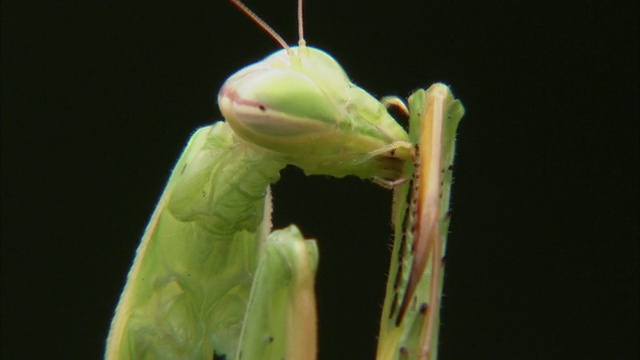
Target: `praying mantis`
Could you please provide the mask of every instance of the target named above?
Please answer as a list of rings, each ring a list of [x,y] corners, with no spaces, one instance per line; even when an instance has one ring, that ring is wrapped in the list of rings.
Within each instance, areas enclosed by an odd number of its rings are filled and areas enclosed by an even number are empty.
[[[280,170],[290,164],[300,167],[307,175],[352,176],[369,179],[394,191],[393,213],[394,241],[379,338],[377,359],[436,359],[437,341],[450,192],[456,128],[465,110],[446,85],[436,83],[427,90],[418,90],[408,99],[408,106],[400,99],[392,96],[379,100],[351,82],[337,61],[324,51],[305,45],[302,22],[302,0],[298,1],[299,45],[291,47],[238,0],[230,0],[277,40],[283,49],[254,64],[241,69],[226,80],[218,94],[218,104],[225,120],[197,130],[188,142],[173,171],[142,238],[113,319],[107,341],[105,359],[315,359],[317,352],[314,280],[320,254],[315,241],[305,239],[295,225],[272,232],[270,186],[278,180]],[[408,134],[386,110],[394,106],[409,116]]]

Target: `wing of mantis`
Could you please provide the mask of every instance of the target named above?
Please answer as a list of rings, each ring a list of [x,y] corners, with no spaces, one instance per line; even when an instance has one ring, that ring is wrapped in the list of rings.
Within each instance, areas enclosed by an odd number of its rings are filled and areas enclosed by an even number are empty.
[[[426,91],[418,90],[409,98],[410,126],[410,138],[415,147],[415,162],[405,162],[404,177],[409,181],[395,188],[393,216],[394,232],[394,245],[381,322],[378,350],[378,360],[402,359],[437,359],[437,349],[440,301],[442,291],[446,242],[450,216],[449,208],[456,129],[464,113],[463,105],[454,98],[448,87],[442,84],[434,84]]]

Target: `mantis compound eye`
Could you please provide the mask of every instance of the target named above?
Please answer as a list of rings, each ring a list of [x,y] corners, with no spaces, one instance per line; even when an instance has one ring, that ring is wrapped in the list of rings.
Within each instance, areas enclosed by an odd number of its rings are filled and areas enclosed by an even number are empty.
[[[267,69],[256,66],[250,71],[245,70],[233,76],[225,82],[219,94],[218,99],[221,111],[229,124],[239,136],[251,142],[276,151],[287,152],[293,143],[300,139],[333,131],[339,116],[335,108],[319,87],[309,78],[291,69]]]
[[[223,85],[217,98],[222,114],[237,135],[252,144],[290,156],[312,157],[311,161],[336,163],[347,157],[373,153],[395,142],[408,140],[407,134],[388,113],[384,105],[362,89],[351,83],[344,71],[332,57],[321,50],[305,47],[279,51],[259,62],[247,67],[231,76]]]

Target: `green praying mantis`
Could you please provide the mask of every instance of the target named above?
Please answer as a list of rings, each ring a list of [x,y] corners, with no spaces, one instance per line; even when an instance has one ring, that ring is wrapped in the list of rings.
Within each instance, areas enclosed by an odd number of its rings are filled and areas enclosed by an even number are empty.
[[[222,86],[217,100],[225,120],[196,130],[176,164],[142,238],[113,319],[106,345],[105,359],[315,359],[317,352],[314,280],[319,258],[316,241],[305,239],[295,225],[272,232],[270,186],[279,179],[279,171],[290,163],[303,169],[307,175],[358,176],[394,190],[393,212],[394,242],[379,335],[378,359],[436,359],[445,248],[449,217],[449,203],[456,128],[465,110],[446,85],[436,83],[427,90],[417,90],[408,100],[408,107],[397,97],[378,100],[351,82],[337,61],[327,53],[305,44],[302,28],[302,0],[298,2],[299,44],[292,48],[238,0],[231,0],[281,44],[283,49],[233,74]],[[408,134],[386,110],[392,106],[409,115]]]

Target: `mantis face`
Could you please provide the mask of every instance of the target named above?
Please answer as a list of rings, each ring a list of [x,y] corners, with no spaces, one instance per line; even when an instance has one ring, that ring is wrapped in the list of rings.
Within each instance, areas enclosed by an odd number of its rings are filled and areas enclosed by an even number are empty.
[[[403,160],[409,157],[408,145],[408,136],[402,127],[391,117],[382,103],[351,82],[340,65],[327,53],[311,47],[299,46],[279,51],[259,62],[245,68],[232,75],[224,84],[218,95],[218,101],[222,114],[237,135],[251,143],[285,155],[308,173],[318,173],[338,176],[342,173],[353,173],[353,168],[362,167],[357,172],[365,177],[394,177],[400,162],[391,160]]]

